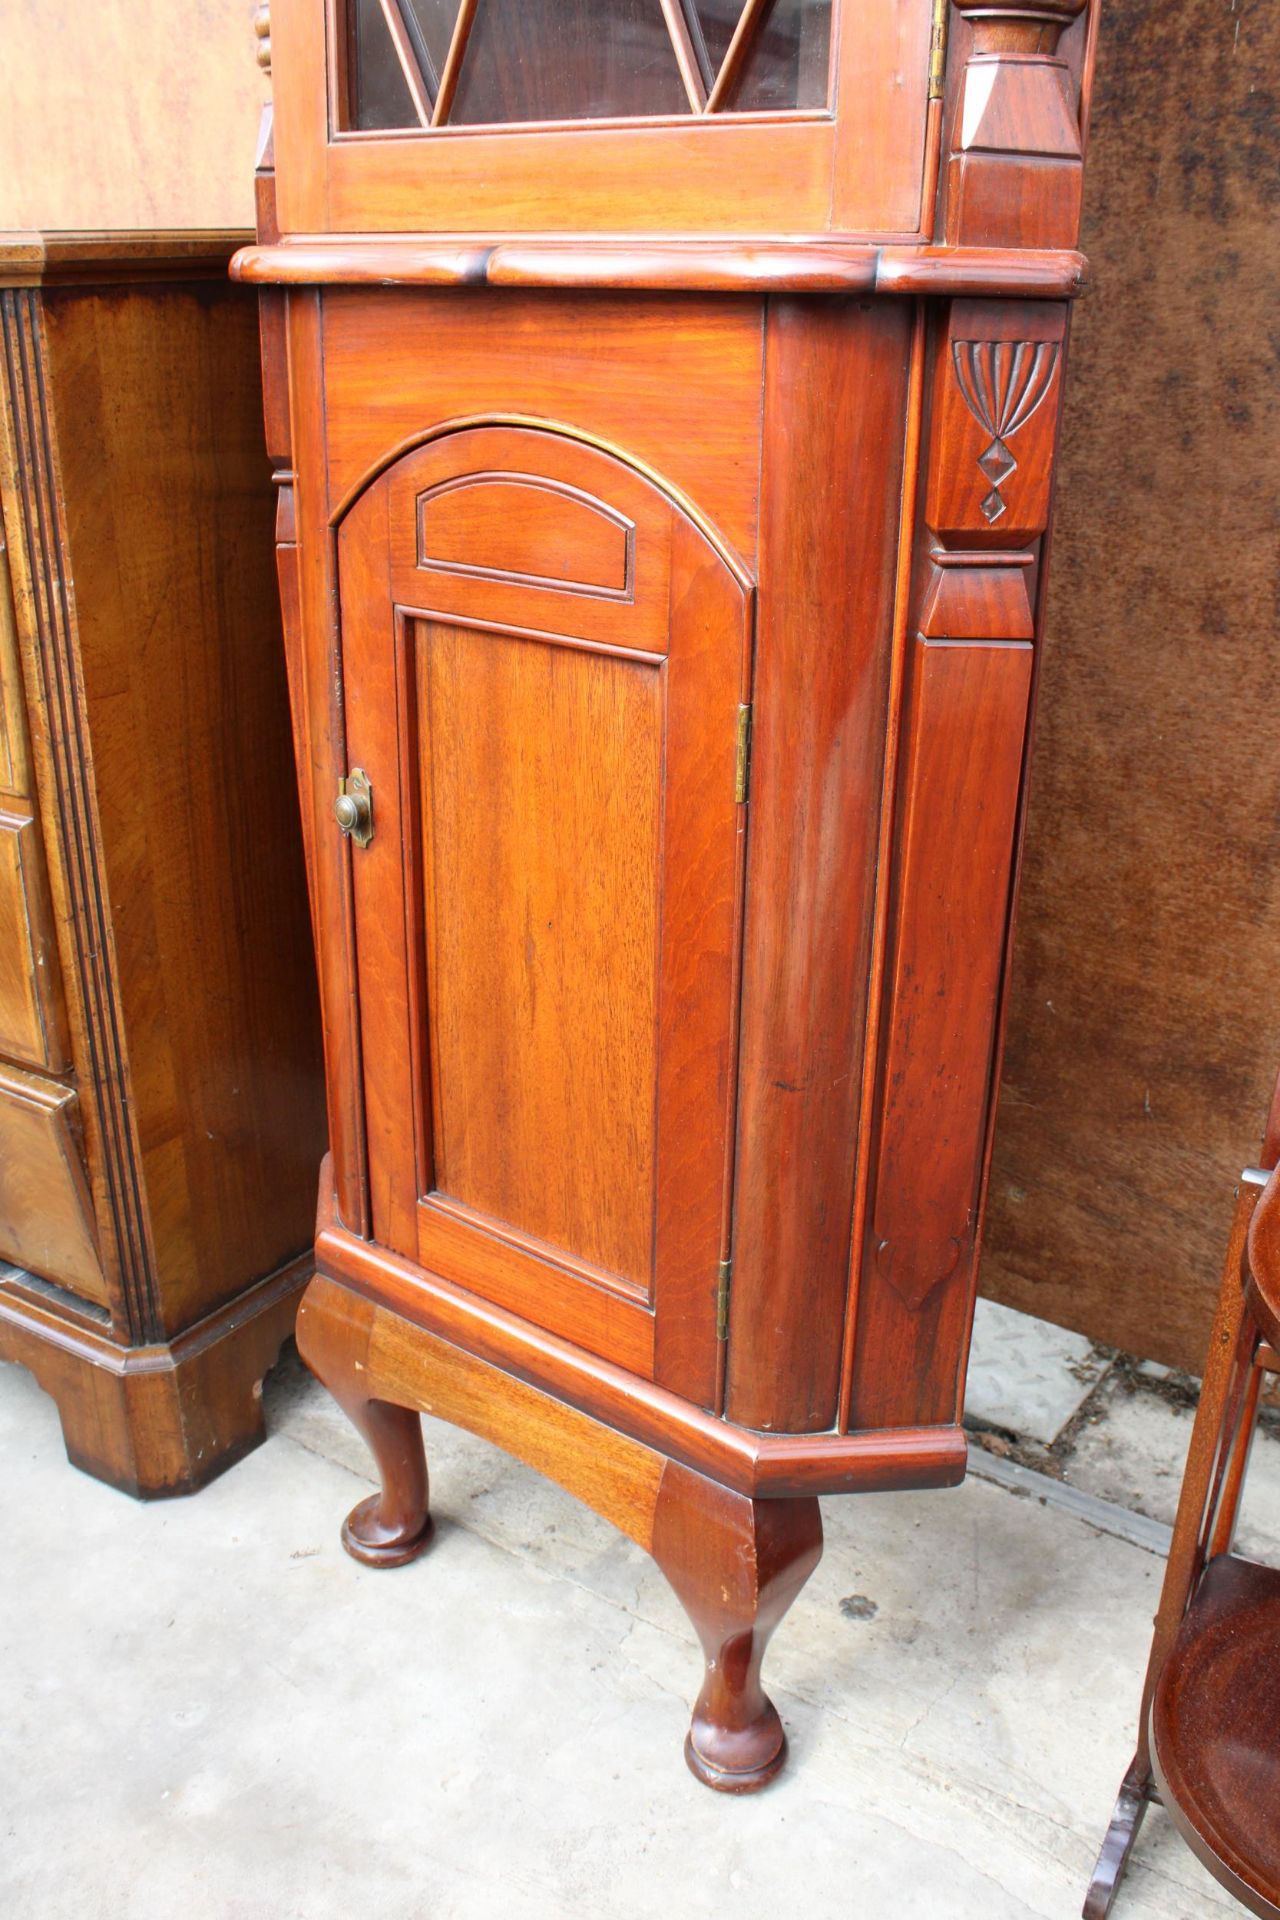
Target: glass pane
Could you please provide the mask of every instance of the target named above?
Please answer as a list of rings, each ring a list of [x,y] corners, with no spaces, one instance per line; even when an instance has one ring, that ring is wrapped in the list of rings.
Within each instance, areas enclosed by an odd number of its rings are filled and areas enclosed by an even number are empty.
[[[709,91],[720,69],[742,10],[743,0],[690,0],[685,9],[695,50],[701,66],[701,51],[705,48],[706,62],[702,69],[704,81]]]
[[[503,123],[681,114],[691,111],[659,0],[496,0],[479,0],[450,120],[451,124]]]
[[[351,0],[353,29],[352,64],[352,104],[355,127],[365,130],[413,126],[420,124],[378,0]]]
[[[458,0],[400,0],[401,15],[420,67],[427,81],[429,94],[433,102],[438,89],[439,76],[444,69],[458,7]]]
[[[448,121],[456,125],[509,124],[680,115],[691,112],[661,0],[478,0]],[[434,106],[461,0],[343,0],[350,12],[351,124],[364,131],[420,126]],[[736,83],[718,108],[724,113],[822,108],[827,98],[831,0],[766,0],[748,43]],[[679,0],[705,90],[711,93],[742,13],[744,0]]]
[[[353,65],[354,125],[365,131],[420,124],[381,0],[352,0],[354,27]],[[387,0],[401,25],[401,46],[422,77],[422,92],[427,105],[433,104],[450,43],[459,0]]]
[[[725,104],[728,111],[775,111],[825,107],[827,97],[831,0],[775,0],[755,33],[733,99]]]

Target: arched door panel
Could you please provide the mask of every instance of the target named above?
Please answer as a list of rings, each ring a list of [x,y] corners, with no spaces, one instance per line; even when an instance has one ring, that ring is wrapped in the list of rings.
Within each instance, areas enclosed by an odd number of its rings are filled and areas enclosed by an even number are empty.
[[[744,812],[736,797],[738,714],[749,664],[749,598],[727,562],[689,516],[650,480],[602,450],[550,431],[493,426],[456,431],[401,458],[353,506],[338,536],[348,762],[370,778],[374,837],[352,857],[374,1237],[460,1285],[707,1405],[715,1395],[715,1295],[727,1217]]]

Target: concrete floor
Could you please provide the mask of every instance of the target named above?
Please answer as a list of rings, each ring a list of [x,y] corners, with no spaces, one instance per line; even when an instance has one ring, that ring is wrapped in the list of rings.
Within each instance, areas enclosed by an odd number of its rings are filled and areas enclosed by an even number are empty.
[[[1138,1690],[1162,1568],[1159,1557],[1053,1506],[973,1477],[957,1492],[825,1501],[826,1556],[775,1640],[767,1672],[791,1739],[791,1770],[765,1795],[739,1801],[709,1794],[686,1773],[680,1750],[699,1665],[686,1619],[646,1556],[562,1493],[481,1442],[427,1422],[439,1535],[431,1552],[408,1569],[374,1573],[341,1553],[337,1525],[370,1476],[359,1441],[293,1359],[268,1383],[269,1443],[193,1500],[141,1506],[66,1467],[54,1408],[20,1369],[0,1367],[0,1520],[4,1573],[0,1586],[0,1915],[10,1920],[607,1920],[968,1920],[1065,1920],[1076,1913],[1131,1745]],[[1150,1814],[1115,1920],[1195,1920],[1236,1909],[1195,1864],[1158,1808]],[[1186,1419],[1153,1394],[1141,1412],[1145,1467],[1092,1434],[1094,1469],[1121,1491],[1136,1477],[1170,1487],[1151,1462],[1181,1460]]]

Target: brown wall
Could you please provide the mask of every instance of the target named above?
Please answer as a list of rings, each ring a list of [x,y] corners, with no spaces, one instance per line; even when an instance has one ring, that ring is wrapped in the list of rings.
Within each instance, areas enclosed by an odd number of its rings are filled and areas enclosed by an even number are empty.
[[[1261,0],[1103,0],[1083,244],[1094,266],[1094,289],[1076,311],[1023,890],[981,1287],[989,1295],[1141,1354],[1200,1370],[1236,1172],[1255,1156],[1280,1051],[1280,636],[1277,629],[1277,470],[1280,465],[1280,130],[1274,84],[1280,69],[1280,6]]]
[[[253,160],[259,116],[268,89],[257,65],[251,0],[54,0],[2,0],[0,7],[0,228],[105,229],[253,226]]]

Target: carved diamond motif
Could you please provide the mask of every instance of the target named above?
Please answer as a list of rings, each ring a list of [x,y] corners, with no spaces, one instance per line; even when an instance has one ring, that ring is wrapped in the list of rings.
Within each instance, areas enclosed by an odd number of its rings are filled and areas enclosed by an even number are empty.
[[[993,487],[980,503],[980,510],[989,525],[997,521],[1007,509],[999,490],[1018,465],[1005,443],[1034,415],[1052,388],[1059,357],[1059,347],[1053,342],[964,340],[953,342],[953,365],[964,400],[974,418],[993,438],[976,463],[984,476]]]
[[[1016,468],[1016,462],[1003,442],[996,438],[979,458],[978,465],[993,486],[998,487]]]

